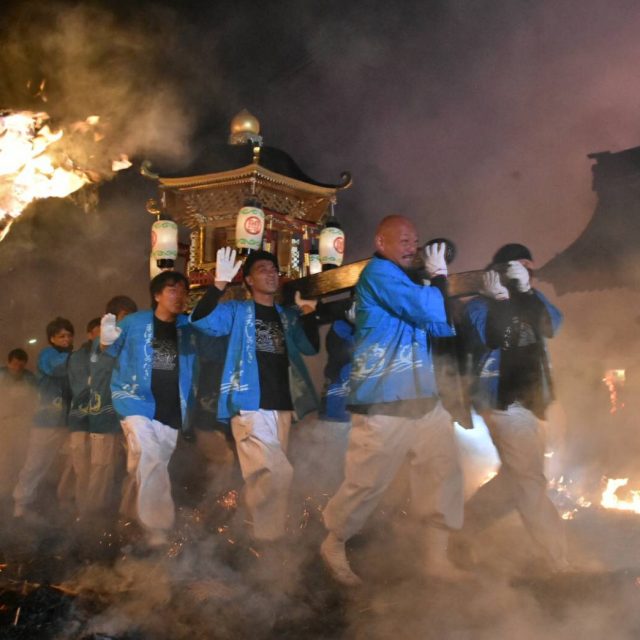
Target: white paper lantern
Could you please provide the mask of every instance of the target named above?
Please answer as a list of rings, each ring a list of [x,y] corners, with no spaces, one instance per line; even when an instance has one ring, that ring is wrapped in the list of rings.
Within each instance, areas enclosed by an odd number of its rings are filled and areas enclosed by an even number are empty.
[[[265,216],[263,211],[260,207],[260,203],[254,199],[248,199],[238,213],[236,224],[236,248],[241,249],[257,250],[261,249],[265,223]]]
[[[331,266],[338,267],[343,263],[344,251],[345,234],[339,227],[327,224],[322,230],[320,234],[319,245],[319,249],[320,261],[323,266]]]
[[[151,257],[157,261],[164,260],[169,260],[176,261],[178,253],[178,228],[176,223],[170,220],[158,220],[152,224],[151,233]]]
[[[309,253],[309,274],[313,275],[322,271],[322,264],[320,260],[320,257],[318,253]]]

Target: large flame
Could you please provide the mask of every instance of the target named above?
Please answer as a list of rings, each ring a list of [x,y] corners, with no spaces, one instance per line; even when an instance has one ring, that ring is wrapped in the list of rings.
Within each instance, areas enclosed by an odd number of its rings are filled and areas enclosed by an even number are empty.
[[[629,490],[630,499],[626,500],[620,499],[616,494],[617,490],[628,485],[628,478],[621,478],[617,479],[609,478],[605,489],[602,494],[601,505],[606,508],[626,511],[630,511],[635,513],[640,514],[640,490]]]
[[[33,200],[54,197],[65,197],[91,182],[98,182],[109,177],[108,169],[84,166],[75,156],[90,158],[95,156],[94,150],[87,151],[87,142],[94,146],[105,136],[99,129],[100,120],[98,116],[92,116],[65,129],[52,130],[47,113],[25,111],[19,112],[5,111],[0,113],[0,242],[5,237],[12,223]],[[114,172],[126,168],[131,164],[125,155],[120,154],[116,159],[110,162],[110,171]],[[73,134],[77,143],[61,144],[64,135]]]

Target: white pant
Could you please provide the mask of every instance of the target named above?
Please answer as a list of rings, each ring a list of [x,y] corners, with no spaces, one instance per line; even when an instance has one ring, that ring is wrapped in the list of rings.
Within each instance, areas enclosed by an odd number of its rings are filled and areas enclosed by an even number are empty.
[[[177,443],[178,431],[157,421],[141,416],[128,416],[121,423],[126,438],[127,456],[127,489],[123,498],[124,512],[128,515],[132,515],[130,506],[135,505],[135,515],[142,526],[150,532],[164,532],[171,528],[174,522],[175,511],[168,468],[169,461]]]
[[[102,511],[107,507],[112,496],[118,450],[122,438],[121,434],[102,434],[79,431],[69,433],[67,458],[57,490],[58,498],[61,503],[74,502],[79,515]]]
[[[0,449],[0,499],[9,498],[17,482],[19,474],[25,460],[28,447],[30,423],[30,414],[25,411],[23,415],[15,413],[0,414],[0,434],[2,445]],[[11,407],[2,407],[6,410]],[[6,401],[4,397],[2,402]]]
[[[543,428],[537,416],[516,402],[505,411],[492,411],[484,416],[492,439],[500,457],[501,465],[497,475],[478,489],[466,505],[464,533],[470,535],[477,533],[514,509],[518,510],[527,529],[536,542],[548,553],[551,561],[559,566],[564,563],[566,556],[566,542],[562,521],[554,505],[547,494],[547,482],[544,472],[544,461],[545,441]]]
[[[65,448],[67,456],[57,490],[58,498],[62,504],[75,502],[78,512],[84,511],[86,503],[89,478],[90,460],[90,454],[89,433],[84,431],[74,431],[69,433]]]
[[[90,465],[87,498],[85,507],[88,512],[101,511],[107,508],[111,502],[113,494],[116,469],[118,468],[123,440],[122,434],[118,433],[91,433],[89,437],[90,445]]]
[[[417,419],[382,415],[352,415],[352,426],[345,464],[345,480],[334,497],[329,502],[323,514],[326,527],[340,539],[347,540],[361,529],[406,459],[409,463],[411,506],[413,515],[434,525],[454,529],[461,528],[463,512],[463,484],[457,444],[451,417],[439,402],[432,411]]]
[[[23,507],[30,505],[36,500],[38,487],[52,466],[61,449],[67,440],[70,431],[65,427],[33,427],[30,432],[26,458],[18,478],[18,482],[13,492],[13,496],[16,506]]]
[[[274,540],[284,535],[287,510],[291,484],[293,475],[293,469],[286,455],[291,419],[291,411],[260,410],[256,411],[242,411],[240,415],[234,416],[231,422],[232,431],[236,444],[242,474],[245,481],[245,499],[253,524],[253,534],[256,539],[267,540]]]

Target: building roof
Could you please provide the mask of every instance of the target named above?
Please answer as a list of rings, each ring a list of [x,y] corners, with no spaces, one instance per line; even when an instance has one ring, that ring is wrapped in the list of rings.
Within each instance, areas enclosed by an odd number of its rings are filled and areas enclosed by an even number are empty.
[[[592,153],[588,156],[597,162],[592,166],[593,188],[599,196],[593,216],[582,233],[569,247],[546,263],[535,275],[542,280],[552,283],[558,295],[569,292],[600,290],[618,287],[640,289],[640,146],[615,153],[607,152]]]

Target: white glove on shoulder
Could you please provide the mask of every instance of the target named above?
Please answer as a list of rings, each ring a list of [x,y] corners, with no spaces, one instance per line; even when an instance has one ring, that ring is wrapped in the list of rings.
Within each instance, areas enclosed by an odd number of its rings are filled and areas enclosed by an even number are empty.
[[[445,256],[446,248],[446,244],[444,243],[436,243],[428,245],[424,248],[424,261],[426,271],[430,278],[437,276],[448,276],[448,271]]]
[[[515,280],[517,284],[516,285],[517,290],[524,293],[529,291],[531,288],[529,271],[520,261],[509,261],[506,273],[507,280]]]
[[[345,313],[345,319],[352,324],[355,325],[356,319],[356,304],[355,299],[352,304],[350,306]]]
[[[509,299],[509,291],[501,282],[499,273],[495,271],[491,270],[483,274],[483,285],[481,293],[486,297],[497,300],[505,300]]]
[[[229,247],[222,247],[217,251],[216,258],[215,276],[214,277],[215,282],[224,282],[228,283],[232,281],[238,272],[241,266],[241,261],[236,261],[236,251]]]
[[[100,344],[106,346],[112,345],[118,338],[123,330],[116,325],[116,315],[108,313],[101,318],[100,329]]]

